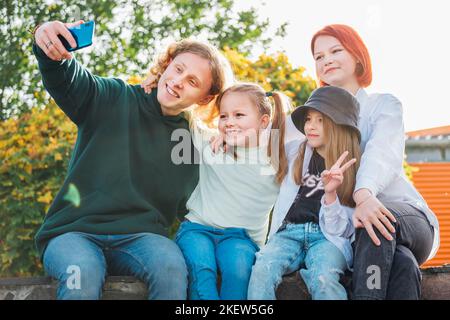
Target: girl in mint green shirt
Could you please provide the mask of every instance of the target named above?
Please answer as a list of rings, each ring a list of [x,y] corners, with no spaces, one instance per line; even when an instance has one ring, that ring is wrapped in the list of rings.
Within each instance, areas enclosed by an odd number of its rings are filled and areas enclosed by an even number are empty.
[[[199,150],[201,157],[199,183],[187,203],[188,213],[176,236],[176,241],[184,255],[189,270],[189,290],[188,295],[190,299],[246,299],[248,284],[255,254],[265,242],[269,221],[269,214],[279,192],[279,186],[287,171],[287,162],[283,145],[285,120],[282,95],[278,93],[267,93],[257,84],[237,84],[227,89],[218,97],[219,117],[218,126],[222,142],[226,146],[214,155],[213,148],[209,142],[209,137],[218,132],[210,132],[196,123],[192,123],[192,133],[195,147]],[[221,280],[219,289],[217,282],[219,272]],[[269,96],[273,96],[273,107]]]

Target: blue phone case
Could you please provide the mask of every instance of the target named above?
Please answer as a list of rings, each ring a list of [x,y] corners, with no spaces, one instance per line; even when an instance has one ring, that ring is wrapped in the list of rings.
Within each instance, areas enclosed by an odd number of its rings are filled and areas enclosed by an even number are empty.
[[[95,21],[89,21],[76,27],[68,28],[75,40],[77,44],[77,48],[72,48],[68,42],[63,36],[59,35],[58,36],[61,41],[66,49],[70,52],[71,51],[75,51],[92,45],[93,33],[94,35]]]

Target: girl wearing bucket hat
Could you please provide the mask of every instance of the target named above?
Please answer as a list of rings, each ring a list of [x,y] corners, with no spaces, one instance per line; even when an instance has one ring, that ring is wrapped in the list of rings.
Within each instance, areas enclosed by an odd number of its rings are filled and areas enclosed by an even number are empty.
[[[286,147],[289,163],[289,170],[281,186],[279,199],[291,201],[276,201],[269,242],[256,255],[256,260],[250,280],[248,295],[249,299],[275,299],[276,286],[280,283],[283,275],[298,270],[314,300],[342,300],[347,299],[346,289],[339,282],[341,274],[352,265],[352,251],[350,240],[354,232],[352,221],[353,209],[355,205],[352,195],[356,180],[356,172],[360,157],[360,133],[357,126],[359,107],[357,100],[346,90],[335,87],[323,87],[314,91],[304,106],[298,108],[293,112],[291,117],[295,126],[307,138],[287,143]],[[349,155],[353,158],[345,163]]]
[[[358,127],[361,133],[361,146],[363,153],[357,175],[353,196],[356,206],[353,216],[353,223],[356,228],[354,246],[354,270],[352,282],[352,299],[419,299],[421,276],[419,266],[434,256],[439,246],[439,224],[435,215],[407,178],[403,170],[404,142],[404,134],[402,106],[398,99],[389,94],[367,94],[364,88],[370,85],[372,79],[371,60],[367,49],[362,40],[355,30],[345,25],[328,25],[314,35],[311,42],[311,48],[316,64],[316,72],[322,86],[335,86],[343,88],[352,93],[360,103]],[[375,275],[380,282],[367,285]],[[373,266],[377,266],[378,274],[371,272]]]

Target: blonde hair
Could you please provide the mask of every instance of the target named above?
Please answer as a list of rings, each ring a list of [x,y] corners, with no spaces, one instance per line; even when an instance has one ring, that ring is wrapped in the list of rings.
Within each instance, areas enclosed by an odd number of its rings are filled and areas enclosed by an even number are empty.
[[[339,125],[335,124],[330,118],[323,114],[323,124],[325,140],[325,166],[328,170],[335,163],[343,152],[348,151],[349,153],[347,159],[356,158],[357,162],[344,172],[344,183],[338,187],[337,194],[341,203],[342,204],[349,207],[355,207],[355,203],[352,197],[356,182],[356,174],[359,167],[361,156],[361,151],[358,136],[356,131],[347,126]],[[300,145],[298,155],[293,166],[293,176],[295,183],[302,186],[303,168],[303,164],[307,140]]]
[[[272,154],[272,130],[270,134],[267,154],[270,158],[271,163],[274,168],[278,168],[276,175],[276,182],[280,185],[287,172],[288,165],[284,147],[285,125],[285,114],[284,110],[288,107],[285,102],[288,98],[279,92],[271,92],[274,100],[274,109],[268,98],[264,89],[259,85],[251,83],[238,83],[228,88],[218,96],[216,102],[218,110],[219,108],[223,97],[228,93],[234,92],[247,94],[251,101],[253,101],[261,116],[266,114],[271,117],[271,129],[279,129],[278,142],[278,154]]]
[[[228,61],[219,51],[219,50],[210,44],[191,39],[183,39],[183,40],[170,44],[165,52],[158,57],[157,58],[154,64],[150,69],[150,74],[155,77],[155,82],[158,82],[161,76],[174,58],[180,54],[185,53],[191,53],[205,59],[209,62],[212,78],[212,84],[208,94],[215,96],[210,102],[204,105],[199,105],[192,111],[199,115],[202,120],[209,124],[218,116],[218,110],[215,101],[217,97],[223,90],[234,82],[233,72]]]

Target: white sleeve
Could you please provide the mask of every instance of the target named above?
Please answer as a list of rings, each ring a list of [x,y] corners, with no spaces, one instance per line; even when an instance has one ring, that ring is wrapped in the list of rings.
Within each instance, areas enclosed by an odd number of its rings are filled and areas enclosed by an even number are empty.
[[[193,143],[196,149],[201,152],[205,146],[207,146],[209,143],[210,138],[219,135],[219,134],[217,130],[211,129],[206,127],[200,123],[194,122],[191,126],[191,131]]]
[[[336,236],[347,238],[351,238],[354,232],[354,228],[352,220],[354,209],[340,204],[338,196],[333,204],[326,205],[324,200],[325,196],[322,196],[321,203],[321,207],[319,213],[319,222],[321,229],[331,235]]]
[[[398,99],[391,95],[386,94],[380,98],[373,113],[369,118],[371,129],[368,140],[361,158],[361,163],[356,178],[355,192],[360,189],[367,187],[375,197],[381,192],[401,173],[404,154],[405,139],[402,104]]]

